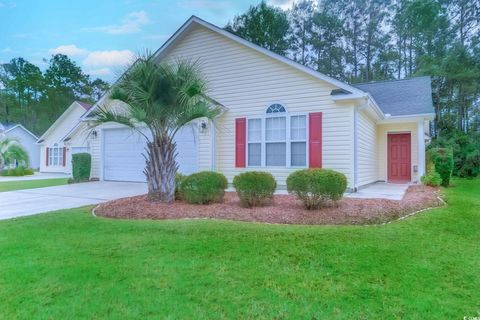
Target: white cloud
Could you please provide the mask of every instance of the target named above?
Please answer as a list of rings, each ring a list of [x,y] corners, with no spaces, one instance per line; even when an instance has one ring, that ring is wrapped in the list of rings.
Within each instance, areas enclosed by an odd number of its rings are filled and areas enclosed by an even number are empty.
[[[287,10],[292,8],[294,1],[295,0],[268,0],[267,3],[271,5],[279,7],[284,10]]]
[[[56,48],[55,48],[48,50],[49,54],[58,54],[58,53],[67,55],[72,57],[77,56],[84,56],[88,54],[88,50],[82,48],[78,48],[76,45],[70,44],[72,45],[61,45]]]
[[[81,29],[84,31],[95,32],[104,32],[110,34],[127,34],[138,33],[144,25],[150,24],[150,19],[145,11],[137,11],[129,13],[123,20],[121,24],[104,26],[99,27],[85,28]]]
[[[86,73],[93,76],[108,76],[112,74],[112,72],[110,68],[100,68],[98,69],[92,69],[86,70]]]
[[[3,53],[11,53],[13,50],[9,47],[7,47],[3,49],[0,51]]]
[[[128,50],[112,50],[110,51],[96,51],[90,52],[84,60],[83,64],[88,67],[106,68],[107,67],[122,67],[132,62],[135,56],[132,51]]]

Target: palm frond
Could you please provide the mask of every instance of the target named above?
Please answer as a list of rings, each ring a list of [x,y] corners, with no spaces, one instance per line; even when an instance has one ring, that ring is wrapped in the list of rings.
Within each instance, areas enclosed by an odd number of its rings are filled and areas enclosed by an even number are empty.
[[[24,147],[20,143],[17,139],[5,138],[0,141],[0,163],[9,164],[13,163],[16,159],[17,162],[24,162],[28,167],[29,163],[29,157],[28,153]]]

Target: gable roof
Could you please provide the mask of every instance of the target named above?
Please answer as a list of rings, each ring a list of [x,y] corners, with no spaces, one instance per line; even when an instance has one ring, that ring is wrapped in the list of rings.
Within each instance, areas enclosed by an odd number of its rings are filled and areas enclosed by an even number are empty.
[[[200,18],[193,15],[154,53],[154,58],[162,58],[167,52],[169,47],[171,47],[185,35],[190,30],[197,25],[202,26],[212,31],[228,38],[240,44],[250,48],[273,59],[281,62],[321,80],[331,84],[332,85],[351,92],[354,93],[360,93],[361,91],[352,86],[314,70],[279,54],[273,52],[240,37]]]
[[[48,135],[60,124],[75,107],[81,107],[81,108],[86,110],[79,119],[79,121],[86,112],[87,114],[88,110],[90,110],[92,106],[88,104],[82,102],[76,101],[74,101],[56,120],[41,136],[38,140],[37,143],[39,143],[43,142]],[[79,122],[77,121],[76,125]],[[88,109],[85,108],[88,107]]]
[[[430,115],[434,114],[431,92],[430,77],[423,77],[406,80],[385,81],[351,85],[335,79],[278,54],[261,47],[238,36],[195,16],[191,16],[153,55],[156,59],[160,59],[167,55],[169,50],[191,30],[196,26],[201,26],[278,61],[326,82],[338,88],[332,90],[332,97],[335,100],[366,98],[371,102],[372,107],[381,119],[384,119],[387,114],[394,116],[401,116],[427,114]],[[87,120],[89,116],[100,104],[106,98],[108,90],[97,103],[92,107],[82,116],[81,120]],[[399,89],[395,89],[396,82],[402,82]]]
[[[26,132],[27,133],[35,139],[38,139],[38,137],[30,131],[20,124],[14,124],[2,125],[0,122],[0,128],[4,127],[3,134],[6,134],[12,131],[17,128],[19,128]]]
[[[167,54],[168,49],[172,47],[186,35],[193,28],[200,25],[216,33],[226,37],[240,44],[250,48],[271,58],[310,75],[320,80],[322,80],[332,85],[352,93],[359,95],[364,95],[364,92],[348,84],[323,74],[303,65],[283,56],[266,49],[246,40],[227,31],[202,19],[193,15],[152,55],[157,59],[160,59]],[[106,96],[107,92],[82,118],[83,119],[87,118]]]
[[[354,84],[355,87],[371,94],[384,114],[394,116],[419,115],[430,114],[434,113],[431,86],[431,79],[428,77],[418,77],[407,79]]]

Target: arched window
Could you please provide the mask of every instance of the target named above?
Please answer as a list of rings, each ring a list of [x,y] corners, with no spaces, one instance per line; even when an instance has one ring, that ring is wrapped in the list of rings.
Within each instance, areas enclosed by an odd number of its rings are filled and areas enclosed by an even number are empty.
[[[306,150],[307,131],[306,114],[289,114],[284,106],[279,103],[273,103],[267,108],[264,116],[253,118],[249,118],[247,122],[247,166],[252,167],[264,166],[267,167],[302,167],[306,166],[307,148]]]
[[[276,103],[269,106],[266,111],[267,114],[277,113],[286,112],[286,111],[283,105]]]
[[[60,157],[63,156],[61,152],[61,148],[59,148],[57,143],[56,142],[53,146],[53,147],[48,148],[48,165],[50,166],[54,165],[53,166],[61,165],[61,161]]]

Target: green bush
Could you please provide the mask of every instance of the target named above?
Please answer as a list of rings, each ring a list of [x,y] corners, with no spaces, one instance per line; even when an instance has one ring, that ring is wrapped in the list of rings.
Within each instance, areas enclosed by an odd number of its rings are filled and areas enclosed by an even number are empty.
[[[72,155],[72,173],[74,182],[81,182],[88,181],[90,177],[91,167],[91,155],[88,153],[77,153]]]
[[[433,186],[433,187],[440,186],[442,182],[442,179],[439,173],[437,172],[436,171],[434,166],[430,166],[432,167],[429,167],[427,174],[421,177],[421,180],[424,185]]]
[[[34,173],[32,169],[23,167],[24,166],[18,166],[18,167],[7,169],[2,171],[0,175],[3,176],[18,176],[33,175]]]
[[[347,186],[347,179],[344,174],[328,169],[305,169],[296,171],[290,174],[287,179],[287,189],[289,193],[294,194],[302,201],[307,210],[317,209],[323,206],[327,201],[337,201],[342,198]]]
[[[474,131],[467,133],[454,131],[452,132],[443,132],[442,136],[436,137],[429,146],[429,149],[436,148],[447,148],[453,151],[454,166],[453,167],[453,175],[464,177],[476,177],[480,172],[480,131],[478,134]]]
[[[33,169],[29,168],[24,168],[24,175],[33,175],[34,173]]]
[[[224,175],[216,172],[205,171],[190,175],[184,178],[180,186],[180,192],[183,199],[189,203],[200,204],[208,204],[214,202],[222,202],[223,200],[225,190],[227,187],[227,180]]]
[[[433,148],[427,151],[428,155],[427,158],[429,159],[427,160],[432,162],[435,168],[436,172],[438,172],[441,177],[442,181],[441,185],[445,187],[449,186],[451,175],[452,177],[453,167],[454,163],[452,151],[446,148]]]
[[[241,204],[247,207],[251,207],[264,205],[273,198],[276,187],[276,182],[272,174],[265,172],[260,172],[253,171],[242,173],[234,177],[233,184],[240,199]]]
[[[457,171],[457,175],[461,177],[475,177],[479,175],[480,173],[480,150],[473,150],[471,153],[467,154],[464,160],[459,167]]]
[[[186,177],[186,176],[180,173],[176,173],[175,180],[175,199],[177,200],[181,200],[182,198],[182,197],[181,193],[180,188],[182,182]]]

